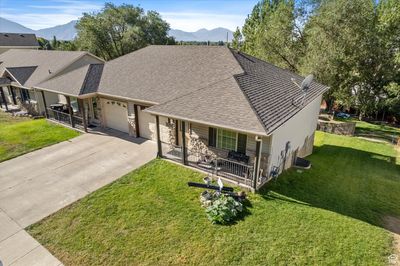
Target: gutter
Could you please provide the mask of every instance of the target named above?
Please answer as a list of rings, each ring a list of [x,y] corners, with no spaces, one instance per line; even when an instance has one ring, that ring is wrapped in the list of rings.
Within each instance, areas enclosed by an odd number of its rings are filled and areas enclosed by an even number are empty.
[[[47,89],[46,89],[39,87],[33,86],[35,87],[30,88],[35,90],[36,89],[43,91],[47,91],[50,92],[64,95],[72,97],[74,97],[78,98],[78,95],[70,94],[58,91]]]

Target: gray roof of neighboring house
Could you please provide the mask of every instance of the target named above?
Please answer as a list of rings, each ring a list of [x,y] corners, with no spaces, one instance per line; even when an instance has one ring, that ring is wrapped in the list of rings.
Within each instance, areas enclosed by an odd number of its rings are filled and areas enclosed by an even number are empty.
[[[36,38],[35,34],[15,33],[0,33],[0,46],[10,47],[14,46],[19,47],[23,46],[32,47],[39,47],[39,44]]]
[[[207,86],[208,85],[242,72],[241,68],[229,50],[224,47],[212,46],[156,46],[158,45],[144,48],[110,61],[105,64],[99,88],[100,93],[116,95],[153,103],[161,103],[181,96]]]
[[[70,95],[78,96],[79,95],[95,92],[97,91],[101,76],[102,71],[104,64],[88,64],[66,73],[47,80],[37,85],[36,87],[50,90],[57,91]]]
[[[304,78],[290,71],[283,69],[251,56],[232,50],[233,54],[243,69],[245,73],[235,76],[238,83],[263,125],[267,133],[270,133],[281,125],[301,110],[309,103],[328,89],[328,87],[313,81],[310,86],[304,102],[301,108],[299,105],[301,101],[296,101],[293,105],[293,99],[301,99],[302,95],[302,90],[292,82],[292,78],[297,84],[301,84]]]
[[[22,85],[26,84],[25,83],[33,73],[36,70],[37,66],[28,66],[26,67],[7,67],[6,70]]]
[[[19,49],[10,49],[0,55],[0,62],[3,62],[0,66],[0,71],[6,69],[19,68],[27,71],[29,67],[36,67],[27,80],[21,81],[25,87],[32,87],[48,79],[52,78],[55,74],[86,54],[88,52],[74,51],[54,51]],[[21,76],[25,77],[27,76],[23,75]]]

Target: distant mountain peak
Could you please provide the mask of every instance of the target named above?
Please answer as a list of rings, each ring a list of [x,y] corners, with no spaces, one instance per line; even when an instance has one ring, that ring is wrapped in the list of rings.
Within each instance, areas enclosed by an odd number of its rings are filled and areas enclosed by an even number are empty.
[[[201,42],[208,41],[216,42],[221,41],[226,41],[227,35],[228,32],[228,42],[232,41],[233,36],[233,32],[230,30],[225,28],[219,27],[213,29],[209,30],[208,30],[204,28],[198,30],[194,32],[188,32],[176,29],[171,29],[169,33],[169,35],[174,37],[178,41],[203,41]]]
[[[0,17],[0,32],[19,33],[35,33],[37,37],[42,37],[49,40],[55,36],[59,40],[71,40],[75,38],[77,33],[75,26],[76,26],[77,20],[73,20],[65,24],[38,30],[33,30],[15,22]],[[177,29],[172,29],[169,31],[169,35],[174,37],[178,41],[201,41],[203,42],[208,41],[215,42],[222,41],[226,41],[227,35],[228,32],[228,41],[231,41],[233,37],[233,32],[227,28],[218,27],[210,30],[202,28],[194,32],[189,32]]]
[[[72,40],[76,35],[76,31],[75,26],[78,20],[73,20],[65,24],[52,27],[38,30],[33,30],[22,25],[18,23],[8,20],[4,18],[0,17],[0,32],[17,33],[35,33],[37,37],[42,37],[46,39],[52,39],[54,35],[58,40]]]

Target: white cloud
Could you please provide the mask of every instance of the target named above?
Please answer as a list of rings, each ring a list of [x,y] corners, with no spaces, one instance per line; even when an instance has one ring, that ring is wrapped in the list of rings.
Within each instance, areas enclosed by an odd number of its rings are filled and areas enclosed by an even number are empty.
[[[227,28],[233,31],[235,30],[237,26],[242,26],[246,17],[247,16],[232,14],[223,14],[209,13],[187,12],[161,12],[162,17],[170,24],[171,28],[176,29],[187,31],[195,31],[202,28],[211,29],[218,27],[222,27]]]

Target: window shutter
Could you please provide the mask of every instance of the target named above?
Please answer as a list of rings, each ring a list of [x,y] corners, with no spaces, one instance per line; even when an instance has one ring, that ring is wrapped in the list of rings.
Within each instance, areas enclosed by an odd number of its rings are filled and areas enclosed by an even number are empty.
[[[208,146],[212,147],[216,147],[216,142],[217,130],[215,128],[209,127],[209,131]]]
[[[239,132],[238,136],[237,151],[238,152],[239,152],[243,154],[246,154],[247,139],[247,135],[241,134]]]

